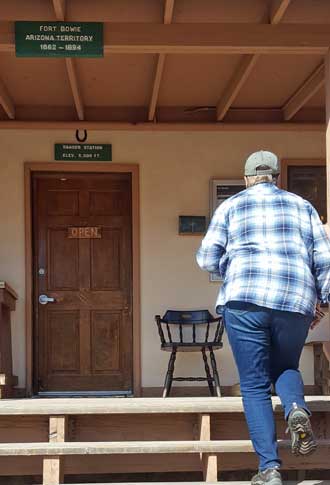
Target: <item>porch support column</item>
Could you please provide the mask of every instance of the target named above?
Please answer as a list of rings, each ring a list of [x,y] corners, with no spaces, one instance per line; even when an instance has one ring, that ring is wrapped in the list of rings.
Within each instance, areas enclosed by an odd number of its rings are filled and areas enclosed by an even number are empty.
[[[329,238],[330,236],[330,173],[330,48],[326,54],[325,61],[325,83],[326,105],[326,171],[327,193],[327,230]],[[323,350],[329,362],[330,360],[330,342],[325,342],[323,345]],[[329,320],[328,325],[330,325],[330,310],[329,313]]]

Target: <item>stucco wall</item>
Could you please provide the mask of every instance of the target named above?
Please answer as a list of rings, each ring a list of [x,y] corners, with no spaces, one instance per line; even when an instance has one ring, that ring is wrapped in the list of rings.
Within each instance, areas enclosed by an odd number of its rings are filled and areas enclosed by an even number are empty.
[[[250,152],[262,148],[273,150],[282,158],[325,157],[325,137],[320,133],[255,133],[251,132],[235,133],[190,133],[186,132],[170,133],[97,132],[89,134],[89,142],[113,143],[113,161],[117,163],[136,163],[140,164],[141,213],[142,363],[142,386],[162,386],[168,355],[163,355],[159,350],[159,338],[153,319],[154,315],[168,308],[208,308],[212,310],[218,286],[209,282],[207,274],[199,270],[195,263],[195,252],[200,242],[200,237],[181,237],[177,235],[177,221],[179,215],[208,215],[209,199],[209,181],[211,177],[236,178],[242,174],[242,162]],[[74,142],[74,131],[16,131],[0,131],[0,279],[6,280],[19,294],[17,309],[13,316],[14,371],[19,377],[20,386],[25,386],[24,257],[24,194],[23,165],[25,161],[52,161],[54,142]],[[237,375],[229,347],[226,342],[224,350],[217,353],[223,384],[229,385],[237,382]],[[181,374],[203,373],[199,355],[187,355],[177,358],[177,371]],[[313,360],[311,350],[306,348],[301,362],[306,384],[313,384]]]

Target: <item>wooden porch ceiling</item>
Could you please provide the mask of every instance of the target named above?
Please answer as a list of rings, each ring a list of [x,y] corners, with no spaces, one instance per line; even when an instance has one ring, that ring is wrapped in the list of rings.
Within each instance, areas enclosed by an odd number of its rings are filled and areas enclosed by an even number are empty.
[[[325,121],[325,92],[324,57],[330,46],[330,0],[120,0],[4,0],[0,0],[0,128],[41,126],[41,122],[56,122],[63,127],[68,125],[92,127],[102,126],[151,128],[234,129],[246,125],[259,128],[263,125],[280,129],[301,128],[322,129]],[[105,56],[101,59],[15,58],[14,33],[14,20],[35,20],[104,21]]]

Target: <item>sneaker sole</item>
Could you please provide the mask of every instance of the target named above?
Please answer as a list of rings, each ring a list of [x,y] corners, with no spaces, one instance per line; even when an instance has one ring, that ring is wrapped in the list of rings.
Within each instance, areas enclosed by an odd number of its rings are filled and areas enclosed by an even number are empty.
[[[309,418],[306,416],[298,415],[300,416],[293,417],[290,423],[290,427],[292,434],[292,453],[297,456],[305,456],[310,454],[314,452],[317,448],[317,444],[314,438]]]
[[[254,482],[251,482],[252,485],[283,485],[283,483],[281,479],[279,478],[274,478],[268,481],[262,481],[262,480]]]

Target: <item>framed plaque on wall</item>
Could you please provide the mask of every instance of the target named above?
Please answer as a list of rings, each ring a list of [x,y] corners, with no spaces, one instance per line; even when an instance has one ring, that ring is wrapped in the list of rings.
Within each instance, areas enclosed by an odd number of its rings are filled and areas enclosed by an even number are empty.
[[[246,187],[243,179],[211,179],[210,184],[210,217],[211,219],[217,207],[227,199],[241,191],[246,189]],[[214,274],[210,274],[210,282],[218,282],[222,279]]]
[[[318,212],[320,218],[323,223],[327,222],[326,189],[326,165],[324,160],[319,160],[299,159],[297,160],[283,160],[281,163],[281,169],[282,173],[281,186],[284,189],[299,195],[310,202]]]

